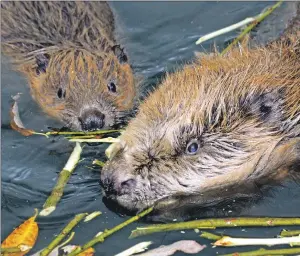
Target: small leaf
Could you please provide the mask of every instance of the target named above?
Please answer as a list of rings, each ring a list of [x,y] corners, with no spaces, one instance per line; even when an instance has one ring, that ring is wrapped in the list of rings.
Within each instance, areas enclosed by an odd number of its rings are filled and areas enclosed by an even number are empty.
[[[38,234],[38,226],[35,220],[37,216],[38,213],[36,209],[36,212],[34,216],[25,221],[18,227],[5,239],[1,245],[2,248],[19,247],[23,247],[19,249],[29,248],[27,250],[16,253],[10,253],[6,255],[13,256],[22,256],[28,253],[28,252],[34,245],[36,241]]]
[[[20,95],[20,93],[12,97],[14,101],[14,102],[10,110],[10,116],[11,120],[10,124],[13,129],[19,132],[23,135],[26,136],[30,136],[33,134],[35,134],[35,131],[28,129],[25,128],[21,120],[19,115],[19,111],[17,101],[19,99]]]

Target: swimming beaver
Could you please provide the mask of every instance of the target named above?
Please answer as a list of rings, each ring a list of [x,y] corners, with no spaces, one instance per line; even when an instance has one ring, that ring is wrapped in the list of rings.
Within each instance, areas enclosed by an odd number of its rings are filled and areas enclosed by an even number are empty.
[[[247,201],[253,195],[261,192],[265,185],[274,184],[292,176],[300,175],[300,31],[300,12],[293,22],[293,30],[290,26],[281,38],[263,47],[245,48],[235,48],[223,57],[217,54],[205,56],[191,65],[186,66],[183,70],[167,76],[160,86],[141,104],[136,117],[130,121],[118,144],[113,145],[110,159],[101,172],[101,182],[107,198],[130,210],[140,210],[160,200],[162,202],[156,206],[171,211],[185,204],[203,207],[226,202],[231,198],[243,198]]]
[[[32,96],[46,113],[55,118],[64,122],[66,126],[78,130],[91,130],[115,126],[124,122],[133,107],[136,91],[133,73],[123,49],[116,42],[113,34],[114,30],[114,16],[107,2],[48,1],[10,1],[12,2],[1,2],[2,48],[3,53],[11,57],[19,70],[25,74],[29,81]]]

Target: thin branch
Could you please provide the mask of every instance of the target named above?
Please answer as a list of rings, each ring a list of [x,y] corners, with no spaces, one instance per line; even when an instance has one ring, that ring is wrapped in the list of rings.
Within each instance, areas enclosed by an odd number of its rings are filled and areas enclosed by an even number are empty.
[[[67,225],[53,241],[40,253],[40,256],[46,256],[50,254],[53,249],[59,245],[66,236],[66,235],[70,233],[73,228],[85,217],[89,214],[85,213],[82,213],[77,215],[67,224]]]
[[[185,222],[172,223],[164,224],[158,224],[141,227],[137,227],[136,229],[131,232],[130,238],[146,235],[158,232],[163,232],[176,230],[193,229],[197,228],[200,229],[212,229],[220,227],[247,227],[268,226],[266,227],[273,226],[298,225],[300,225],[300,218],[274,218],[270,217],[252,218],[244,218],[229,218],[221,219],[223,218],[209,219],[204,219]]]
[[[46,216],[52,213],[56,208],[56,206],[63,194],[64,188],[70,177],[73,171],[77,165],[79,161],[82,150],[82,148],[78,142],[77,142],[66,164],[60,173],[56,184],[52,191],[51,195],[48,198],[43,206],[43,210],[41,211],[39,215],[42,216]]]
[[[91,240],[82,246],[77,247],[76,249],[69,254],[67,255],[69,256],[73,256],[78,254],[90,247],[94,246],[95,244],[104,242],[105,238],[120,230],[126,226],[134,222],[148,214],[153,210],[153,207],[152,207],[150,208],[149,208],[135,216],[118,225],[111,229],[107,230],[107,229],[99,235],[95,237]]]

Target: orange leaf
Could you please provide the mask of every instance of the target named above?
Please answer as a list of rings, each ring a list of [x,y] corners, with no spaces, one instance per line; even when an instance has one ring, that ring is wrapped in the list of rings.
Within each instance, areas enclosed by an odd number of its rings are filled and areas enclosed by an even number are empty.
[[[13,97],[12,97],[15,101],[12,106],[10,110],[10,116],[11,120],[10,124],[13,129],[19,132],[23,135],[26,136],[30,136],[35,133],[35,131],[28,129],[25,128],[20,118],[19,113],[17,101],[19,99],[20,95],[21,94],[18,94]]]
[[[38,234],[38,226],[35,220],[38,214],[37,210],[35,210],[36,212],[34,216],[25,221],[18,227],[2,242],[1,247],[4,248],[10,248],[15,247],[26,246],[30,247],[29,249],[16,253],[10,253],[5,255],[14,256],[22,256],[26,254],[34,245],[36,241]]]
[[[90,248],[89,248],[82,252],[77,255],[79,256],[93,256],[95,251],[91,246]]]

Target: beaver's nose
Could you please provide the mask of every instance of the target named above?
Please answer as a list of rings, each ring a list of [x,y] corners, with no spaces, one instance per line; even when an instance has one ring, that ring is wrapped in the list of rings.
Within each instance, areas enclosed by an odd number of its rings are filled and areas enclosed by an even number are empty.
[[[86,111],[79,119],[79,120],[81,124],[82,130],[87,131],[97,130],[103,128],[105,124],[105,115],[99,111],[95,110],[89,110],[91,111]]]
[[[136,185],[136,181],[133,176],[129,175],[117,175],[110,174],[107,172],[103,171],[101,174],[101,185],[104,189],[105,193],[107,197],[124,195],[125,194],[129,194],[134,189]]]

